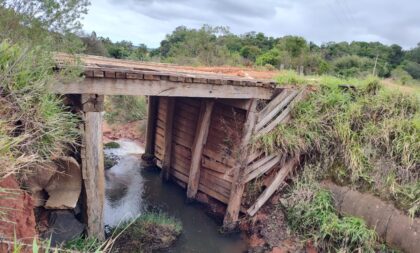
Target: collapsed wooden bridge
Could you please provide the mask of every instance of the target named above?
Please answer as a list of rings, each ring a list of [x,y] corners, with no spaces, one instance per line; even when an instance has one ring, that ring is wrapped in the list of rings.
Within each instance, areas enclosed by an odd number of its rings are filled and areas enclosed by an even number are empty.
[[[102,133],[102,116],[104,95],[148,95],[148,119],[145,157],[153,157],[162,171],[163,178],[173,180],[186,189],[188,199],[195,199],[199,191],[226,204],[227,208],[224,221],[225,228],[232,229],[236,224],[241,211],[253,216],[278,188],[296,164],[296,159],[287,159],[280,154],[267,155],[262,151],[253,150],[250,144],[253,136],[260,136],[271,131],[278,125],[289,119],[289,113],[295,102],[302,98],[304,92],[291,88],[278,88],[273,81],[251,79],[208,73],[185,71],[182,67],[163,64],[149,64],[130,61],[112,60],[99,57],[86,56],[81,59],[85,66],[83,79],[79,82],[67,83],[57,83],[53,88],[57,94],[77,94],[72,97],[78,101],[83,119],[83,144],[80,152],[84,184],[85,210],[89,234],[103,239],[103,221],[104,179]],[[242,198],[247,184],[269,172],[275,172],[267,187],[255,203],[246,209],[243,204]],[[69,56],[57,56],[58,67],[62,61],[74,60]]]

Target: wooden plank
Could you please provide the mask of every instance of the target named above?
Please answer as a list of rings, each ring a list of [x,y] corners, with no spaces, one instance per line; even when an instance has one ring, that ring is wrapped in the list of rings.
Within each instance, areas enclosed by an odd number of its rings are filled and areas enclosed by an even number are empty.
[[[154,144],[156,125],[156,117],[158,105],[158,98],[156,97],[150,96],[148,99],[148,113],[147,122],[146,137],[145,154],[150,156],[154,155]]]
[[[172,140],[173,136],[173,123],[175,104],[175,98],[171,97],[165,99],[167,99],[167,107],[166,116],[167,116],[165,120],[166,121],[165,132],[165,139],[164,152],[162,164],[162,177],[165,181],[169,180],[169,173],[171,165]]]
[[[272,120],[273,120],[276,115],[280,113],[280,111],[284,109],[296,96],[299,92],[294,90],[289,93],[283,92],[279,94],[273,102],[277,102],[277,100],[281,101],[271,110],[259,115],[258,118],[258,123],[255,128],[255,131],[258,131],[262,128]],[[270,104],[265,108],[270,107],[274,107],[272,106],[270,101]]]
[[[298,161],[298,157],[295,157],[286,163],[284,167],[280,169],[278,173],[276,175],[273,181],[264,191],[259,197],[255,203],[247,210],[247,213],[251,216],[253,216],[266,202],[274,193],[280,186],[288,175],[294,168],[297,165]]]
[[[275,156],[264,164],[245,176],[245,183],[246,183],[256,178],[261,176],[273,168],[281,161],[282,157],[283,156],[278,155],[276,156]]]
[[[202,166],[220,173],[226,173],[229,171],[230,167],[225,164],[224,164],[213,159],[205,156],[203,156],[202,159]]]
[[[88,235],[102,240],[105,238],[104,231],[103,210],[103,206],[105,194],[104,169],[103,147],[102,138],[102,112],[84,112],[84,119],[83,151],[82,174],[86,199],[87,231]]]
[[[202,155],[203,148],[207,140],[208,132],[209,129],[211,116],[214,104],[214,100],[205,100],[207,101],[202,101],[197,128],[195,134],[195,138],[192,150],[192,156],[190,172],[187,191],[187,198],[191,199],[195,198],[198,188],[200,176],[201,159]]]
[[[244,179],[244,171],[247,164],[247,157],[249,153],[249,142],[251,138],[256,122],[256,113],[257,101],[255,98],[252,102],[248,111],[247,119],[244,127],[243,134],[240,146],[241,147],[240,156],[238,160],[237,164],[234,169],[234,174],[230,196],[228,205],[226,213],[224,218],[223,225],[224,229],[228,231],[232,231],[236,228],[240,210],[242,197],[244,190],[245,186]]]
[[[273,154],[271,155],[265,156],[251,164],[250,166],[249,164],[245,171],[245,174],[248,174],[259,168],[263,165],[265,164],[277,156],[277,154]]]
[[[275,98],[270,101],[269,102],[258,114],[258,118],[260,119],[266,116],[267,114],[268,113],[277,107],[291,92],[291,90],[287,89],[283,89]]]
[[[226,98],[249,99],[253,98],[264,99],[270,99],[274,91],[273,87],[252,87],[244,86],[222,85],[183,83],[173,82],[166,80],[147,80],[125,79],[86,78],[79,82],[64,83],[60,82],[55,83],[52,87],[52,91],[59,94],[90,94],[109,95],[162,96],[187,97],[218,98]]]
[[[263,128],[258,131],[257,130],[256,137],[257,138],[269,132],[274,129],[277,125],[282,123],[289,116],[290,112],[299,101],[303,98],[305,89],[303,88],[295,98],[294,96],[294,98],[287,107],[287,108],[282,111],[279,116],[276,117],[273,121]]]

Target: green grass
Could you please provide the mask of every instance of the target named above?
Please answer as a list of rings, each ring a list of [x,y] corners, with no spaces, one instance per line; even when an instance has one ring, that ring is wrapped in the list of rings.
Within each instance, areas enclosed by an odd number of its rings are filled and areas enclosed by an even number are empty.
[[[78,134],[77,127],[78,121],[77,117],[68,111],[60,97],[50,93],[49,86],[58,78],[65,77],[70,79],[70,74],[54,74],[52,70],[54,65],[51,54],[41,48],[29,48],[2,42],[0,46],[0,158],[2,165],[0,176],[16,173],[30,167],[33,163],[47,160],[54,156],[62,155],[75,145]]]
[[[269,153],[282,152],[292,155],[303,155],[306,164],[319,164],[322,169],[318,176],[319,180],[329,177],[339,184],[350,184],[359,189],[370,191],[384,199],[393,201],[397,206],[411,215],[420,216],[420,186],[418,182],[420,167],[420,98],[413,94],[402,93],[391,89],[385,89],[377,78],[370,77],[364,80],[344,80],[333,77],[322,76],[317,79],[315,90],[309,94],[308,98],[297,105],[292,112],[293,120],[286,124],[277,126],[275,130],[255,140],[255,145]],[[339,84],[350,84],[355,86],[356,90],[340,88]]]
[[[108,149],[113,149],[120,148],[120,144],[116,142],[107,142],[109,143],[106,143],[105,142],[104,147]]]
[[[286,207],[287,213],[287,219],[291,229],[299,234],[303,239],[312,241],[317,248],[323,252],[375,252],[379,245],[377,242],[377,236],[375,231],[368,228],[362,219],[346,216],[343,217],[338,214],[333,204],[333,200],[330,192],[320,188],[316,182],[305,179],[300,179],[295,185],[286,197],[287,203]]]
[[[63,248],[69,250],[71,250],[81,252],[98,252],[102,245],[102,242],[95,238],[89,238],[79,237],[65,243],[65,244]]]
[[[124,223],[120,225],[113,230],[113,234],[119,234],[119,236],[115,238],[114,248],[116,252],[122,251],[123,252],[143,252],[141,251],[149,252],[170,247],[182,231],[182,225],[180,221],[161,212],[149,212],[141,215],[135,219]]]

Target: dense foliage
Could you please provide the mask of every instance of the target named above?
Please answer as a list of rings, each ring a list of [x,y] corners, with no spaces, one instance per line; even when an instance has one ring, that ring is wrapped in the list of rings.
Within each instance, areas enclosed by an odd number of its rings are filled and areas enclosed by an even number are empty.
[[[179,64],[198,65],[250,65],[281,69],[296,69],[303,66],[305,74],[331,74],[342,77],[361,77],[372,73],[384,77],[390,77],[393,70],[398,69],[399,74],[404,76],[404,83],[410,82],[409,78],[420,79],[420,45],[407,51],[395,44],[390,46],[377,42],[331,42],[320,45],[310,42],[299,36],[287,36],[276,38],[267,36],[262,33],[251,32],[240,35],[232,34],[227,27],[211,27],[206,25],[199,29],[192,29],[182,26],[178,27],[161,42],[159,48],[149,49],[143,44],[136,46],[126,40],[114,43],[107,38],[97,37],[95,33],[90,36],[82,36],[86,46],[86,53],[121,58],[146,60],[150,59]]]

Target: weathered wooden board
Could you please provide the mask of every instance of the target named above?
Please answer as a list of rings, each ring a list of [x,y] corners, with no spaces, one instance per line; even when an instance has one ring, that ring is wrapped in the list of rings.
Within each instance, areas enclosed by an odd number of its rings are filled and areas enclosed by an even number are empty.
[[[163,96],[186,97],[217,98],[225,98],[248,99],[254,98],[265,99],[269,99],[273,96],[274,88],[270,88],[250,86],[220,85],[171,82],[167,80],[148,80],[101,78],[86,78],[80,82],[64,83],[60,82],[56,83],[52,86],[53,92],[61,94],[89,94],[110,95]]]
[[[104,239],[103,206],[105,194],[104,160],[103,156],[102,133],[102,112],[84,112],[84,135],[82,152],[82,173],[86,198],[87,229],[88,235],[100,239]]]
[[[207,140],[211,117],[213,109],[214,104],[214,100],[207,100],[202,102],[198,123],[195,133],[195,137],[192,150],[192,157],[187,192],[187,197],[191,199],[195,198],[198,188],[200,176],[201,160],[203,148]]]

